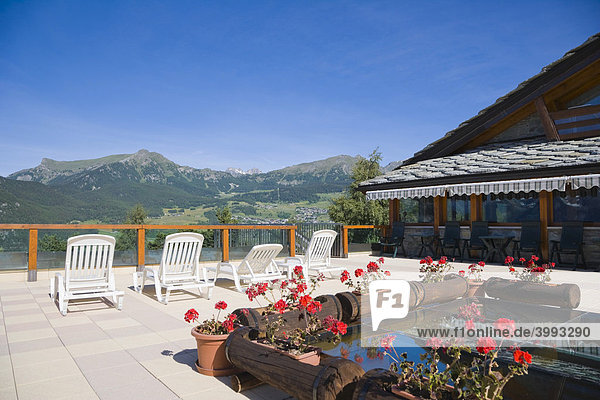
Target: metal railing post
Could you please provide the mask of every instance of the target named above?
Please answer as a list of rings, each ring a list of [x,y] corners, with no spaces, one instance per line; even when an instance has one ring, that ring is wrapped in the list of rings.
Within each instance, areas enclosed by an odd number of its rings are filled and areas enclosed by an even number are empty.
[[[29,241],[28,264],[28,282],[33,282],[37,281],[37,264],[38,230],[36,229],[29,229]]]

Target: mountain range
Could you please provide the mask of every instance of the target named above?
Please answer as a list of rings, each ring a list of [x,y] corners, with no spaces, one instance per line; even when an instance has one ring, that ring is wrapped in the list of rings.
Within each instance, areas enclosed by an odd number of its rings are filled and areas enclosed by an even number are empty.
[[[263,173],[257,170],[244,171],[240,170],[218,171],[206,168],[200,169],[178,165],[158,153],[141,150],[133,154],[119,154],[90,160],[60,161],[44,158],[38,166],[13,173],[6,178],[0,177],[0,223],[65,223],[75,220],[87,220],[94,219],[110,223],[122,222],[126,211],[138,203],[142,204],[150,216],[161,216],[164,208],[201,206],[205,207],[224,206],[229,201],[237,201],[252,204],[259,202],[280,202],[317,201],[318,194],[341,192],[349,186],[351,169],[360,157],[343,155]]]

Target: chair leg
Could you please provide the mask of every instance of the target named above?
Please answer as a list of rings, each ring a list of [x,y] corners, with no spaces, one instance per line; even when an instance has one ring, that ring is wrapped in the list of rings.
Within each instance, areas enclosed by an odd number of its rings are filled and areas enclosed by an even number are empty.
[[[140,293],[143,293],[147,276],[147,271],[145,270],[143,271],[142,272],[142,283],[140,289]]]
[[[164,304],[167,305],[168,303],[169,297],[171,290],[170,288],[167,288],[166,291],[164,298]]]
[[[137,292],[139,293],[139,289],[138,284],[139,286],[137,271],[135,272],[133,272],[132,275],[133,289]]]
[[[159,280],[155,278],[154,281],[155,288],[157,300],[162,303],[164,302],[163,299],[160,284],[158,281]]]
[[[212,293],[213,287],[211,286],[207,288],[207,300],[211,300],[210,299],[212,295]]]
[[[123,302],[124,295],[122,294],[117,296],[117,310],[121,311],[122,310]]]
[[[398,245],[395,245],[394,248],[393,258],[396,258],[397,253],[398,249]]]

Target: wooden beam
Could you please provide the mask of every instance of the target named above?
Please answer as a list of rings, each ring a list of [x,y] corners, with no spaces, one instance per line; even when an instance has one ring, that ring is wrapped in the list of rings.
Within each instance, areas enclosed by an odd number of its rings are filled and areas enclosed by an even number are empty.
[[[573,122],[566,123],[560,124],[556,124],[556,128],[558,131],[563,130],[577,128],[588,127],[586,126],[600,125],[600,118],[592,118],[590,119],[580,120]]]
[[[546,191],[541,191],[539,194],[539,203],[540,223],[540,227],[541,253],[540,258],[543,260],[549,260],[549,249],[548,232],[548,228],[550,212],[550,203],[549,199],[551,194]]]
[[[37,281],[37,261],[38,239],[38,229],[29,229],[29,239],[28,262],[28,282]]]
[[[566,134],[561,135],[561,138],[566,140],[577,139],[600,136],[600,130],[588,130],[590,131],[585,131],[581,132]]]
[[[224,262],[228,262],[229,260],[229,229],[223,229],[222,232],[222,261]]]
[[[145,229],[141,228],[137,230],[137,261],[138,259],[137,266],[137,271],[141,272],[144,268],[145,264]]]
[[[541,120],[547,139],[553,141],[559,141],[560,139],[558,132],[554,123],[553,119],[551,118],[545,103],[543,97],[539,96],[534,102],[536,107],[537,112]]]
[[[566,110],[562,110],[550,113],[550,117],[556,120],[569,118],[586,115],[595,114],[600,112],[600,105],[594,105],[590,106],[584,106]]]

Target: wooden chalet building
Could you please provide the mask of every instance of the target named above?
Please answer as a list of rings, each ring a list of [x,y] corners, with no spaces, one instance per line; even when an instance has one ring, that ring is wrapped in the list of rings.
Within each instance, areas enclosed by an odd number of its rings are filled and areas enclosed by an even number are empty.
[[[568,221],[584,221],[584,248],[587,264],[597,265],[600,258],[600,198],[597,193],[600,182],[600,33],[575,48],[484,110],[415,154],[391,172],[361,183],[360,188],[371,199],[389,199],[390,222],[401,220],[407,223],[407,231],[428,228],[439,232],[447,221],[461,221],[461,237],[469,238],[469,226],[472,221],[489,221],[490,231],[512,232],[519,238],[521,221],[540,221],[542,258],[547,259],[549,255],[549,239],[560,239],[561,223]]]

